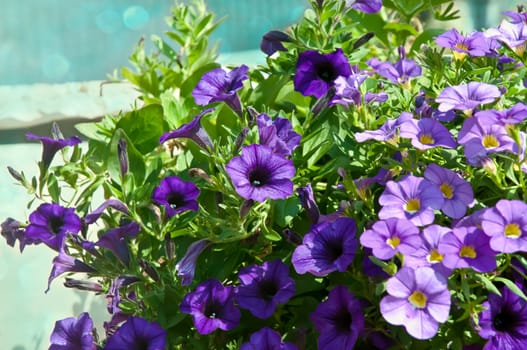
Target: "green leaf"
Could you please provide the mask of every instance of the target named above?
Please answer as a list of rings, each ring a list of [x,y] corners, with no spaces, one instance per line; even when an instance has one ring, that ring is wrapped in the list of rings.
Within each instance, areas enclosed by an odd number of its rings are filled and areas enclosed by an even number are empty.
[[[280,226],[283,227],[289,226],[293,218],[297,216],[300,209],[300,203],[298,197],[290,197],[286,199],[282,200],[277,200],[273,202],[274,208],[274,213],[275,223]]]
[[[515,283],[508,279],[500,277],[496,277],[494,280],[498,282],[501,282],[507,286],[512,292],[520,297],[524,300],[527,301],[527,297],[524,293]]]
[[[262,109],[263,106],[273,106],[274,103],[279,93],[282,88],[290,79],[287,75],[271,75],[265,80],[259,83],[257,87],[253,90],[248,102],[249,104],[253,106],[257,109]]]
[[[475,273],[474,276],[477,279],[482,283],[487,290],[500,296],[501,296],[501,294],[498,289],[492,282],[492,281],[482,274]]]
[[[56,176],[52,173],[48,174],[47,185],[48,192],[51,197],[52,201],[56,203],[59,203],[60,197],[60,189],[57,180]]]
[[[443,33],[445,31],[442,29],[437,29],[429,28],[420,33],[416,38],[411,47],[410,52],[416,52],[420,51],[420,49],[421,45],[426,43],[432,40],[437,36]]]
[[[163,108],[157,104],[151,104],[140,109],[129,112],[117,123],[116,127],[122,129],[133,141],[133,143],[137,150],[143,154],[149,153],[159,145],[159,139],[163,132]]]

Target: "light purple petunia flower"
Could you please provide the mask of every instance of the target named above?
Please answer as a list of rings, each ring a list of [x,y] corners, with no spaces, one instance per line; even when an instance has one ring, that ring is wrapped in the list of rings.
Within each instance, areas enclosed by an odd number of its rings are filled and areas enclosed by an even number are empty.
[[[140,317],[129,317],[123,325],[118,329],[116,333],[109,337],[103,349],[104,350],[165,350],[166,344],[166,331],[155,321],[150,322]]]
[[[178,138],[187,138],[193,141],[204,150],[210,150],[214,148],[211,140],[206,130],[202,127],[200,123],[201,119],[204,115],[209,113],[213,111],[213,108],[209,108],[204,110],[194,117],[191,122],[182,125],[175,130],[168,132],[164,133],[160,138],[159,142],[162,143],[168,140]]]
[[[66,208],[54,203],[42,203],[35,211],[30,214],[29,219],[30,224],[26,227],[25,238],[26,244],[36,244],[43,243],[47,245],[58,252],[63,245],[65,239],[68,234],[76,235],[81,229],[81,220],[75,213],[75,208]]]
[[[426,179],[408,175],[398,182],[392,181],[387,182],[385,189],[379,198],[379,203],[382,207],[378,215],[380,219],[396,218],[407,219],[418,226],[424,226],[434,222],[434,209],[438,210],[443,206],[444,198],[440,190]]]
[[[346,0],[346,6],[365,13],[371,14],[379,12],[382,7],[382,0]]]
[[[279,304],[286,303],[295,293],[295,280],[289,276],[289,268],[281,261],[279,260],[269,261],[264,262],[261,266],[257,265],[251,265],[240,270],[238,275],[240,283],[236,291],[236,300],[240,308],[248,310],[257,318],[264,319],[271,317]]]
[[[264,327],[256,332],[251,334],[249,342],[244,343],[240,346],[240,350],[297,350],[297,346],[292,343],[288,342],[282,342],[280,334],[274,330],[268,327]]]
[[[335,90],[335,95],[331,101],[330,101],[329,105],[340,104],[345,106],[349,106],[349,104],[360,105],[362,104],[362,94],[360,90],[360,86],[363,82],[369,75],[364,71],[360,71],[357,65],[351,66],[351,73],[348,77],[340,76],[336,78],[334,82]]]
[[[197,211],[199,207],[197,199],[200,193],[199,190],[193,182],[187,182],[176,176],[170,176],[162,179],[159,185],[154,190],[152,196],[153,202],[159,205],[163,205],[166,209],[166,214],[170,217],[187,210]]]
[[[490,247],[495,251],[504,253],[527,252],[527,205],[524,201],[518,200],[510,200],[502,199],[497,202],[495,206],[485,211],[481,216],[481,225],[484,233],[490,237]]]
[[[328,299],[318,305],[316,311],[310,314],[310,318],[315,326],[319,334],[318,341],[318,349],[323,350],[346,349],[353,349],[356,342],[364,327],[364,314],[359,300],[355,298],[353,294],[349,292],[348,288],[342,285],[338,285],[329,292]]]
[[[319,277],[325,276],[332,272],[337,271],[344,272],[352,262],[358,246],[355,236],[356,228],[355,222],[352,218],[342,217],[330,222],[322,222],[312,226],[310,230],[304,237],[303,244],[298,246],[293,253],[292,258],[293,265],[297,273],[302,274],[308,272]]]
[[[484,350],[523,349],[527,348],[527,302],[519,296],[511,291],[507,286],[500,289],[501,296],[493,293],[488,294],[488,300],[482,304],[483,309],[478,316],[478,323],[476,329],[481,337],[488,340],[484,347]]]
[[[293,183],[291,180],[294,176],[296,171],[292,161],[285,158],[274,153],[270,147],[263,145],[253,144],[242,148],[242,155],[232,158],[226,166],[226,170],[231,179],[237,193],[243,198],[263,202],[268,198],[273,199],[283,199],[289,197],[293,192]]]
[[[475,271],[480,272],[492,272],[496,267],[495,252],[490,248],[489,241],[489,237],[482,231],[476,227],[461,227],[454,227],[451,232],[447,233],[439,244],[438,249],[443,253],[443,264],[447,267],[452,269],[461,268],[471,268]]]
[[[447,321],[449,316],[451,301],[446,279],[431,268],[427,267],[419,267],[415,269],[407,267],[403,267],[392,277],[387,281],[386,288],[388,295],[383,298],[380,303],[380,307],[381,313],[386,321],[394,325],[402,325],[411,336],[418,339],[429,339],[435,336],[438,330],[439,324]]]
[[[204,106],[216,102],[224,102],[236,113],[241,116],[242,112],[241,104],[237,92],[239,90],[243,87],[243,81],[248,79],[248,72],[249,68],[245,65],[242,65],[228,72],[227,72],[221,68],[214,69],[204,74],[192,92],[195,100],[196,104]]]
[[[202,239],[192,243],[188,248],[186,252],[182,259],[176,263],[175,268],[177,272],[178,277],[182,278],[181,284],[184,286],[189,286],[192,282],[194,277],[196,265],[196,262],[199,256],[205,249],[211,245],[210,241],[206,239]]]
[[[503,125],[512,124],[517,124],[523,122],[527,117],[527,105],[521,102],[520,101],[510,108],[503,110],[484,110],[476,112],[474,116],[476,117],[480,117],[484,116],[496,119],[499,123]]]
[[[458,219],[464,216],[468,207],[474,202],[474,194],[470,183],[463,179],[460,175],[453,171],[439,166],[439,165],[432,163],[425,170],[423,177],[439,188],[444,198],[444,202],[440,209],[443,213],[451,218]]]
[[[383,260],[391,259],[397,253],[401,253],[404,255],[413,253],[423,244],[419,229],[410,221],[405,219],[389,218],[375,222],[371,229],[364,231],[360,237],[360,241],[361,245],[372,249],[373,255],[377,258]]]
[[[96,346],[94,342],[93,331],[93,322],[89,314],[84,312],[77,317],[79,318],[72,317],[56,321],[54,328],[50,337],[50,345],[49,350],[95,350]]]
[[[305,96],[313,96],[317,98],[324,96],[333,85],[336,79],[340,76],[347,78],[351,75],[351,67],[347,58],[343,52],[339,47],[333,53],[323,54],[315,50],[308,50],[299,54],[294,79],[294,85],[295,91],[298,91]]]
[[[394,64],[387,62],[383,62],[375,58],[373,58],[365,62],[369,65],[374,69],[377,74],[395,83],[403,83],[407,82],[409,78],[420,76],[422,74],[422,70],[420,66],[413,60],[404,58],[398,61]]]
[[[477,82],[470,82],[467,84],[446,87],[439,95],[436,99],[436,102],[439,103],[438,110],[441,112],[446,112],[450,110],[459,110],[467,113],[471,113],[478,106],[482,104],[488,104],[493,102],[503,94],[500,91],[496,86],[489,84]]]
[[[412,114],[407,112],[403,112],[398,118],[394,119],[388,119],[379,129],[375,130],[367,130],[363,132],[359,132],[354,134],[356,141],[361,143],[368,140],[385,141],[389,142],[392,141],[397,140],[398,135],[397,133],[401,125],[407,121],[412,119]]]
[[[466,56],[477,57],[485,56],[490,53],[490,39],[486,38],[482,32],[474,32],[467,36],[460,34],[457,29],[453,28],[435,38],[436,44],[442,47],[448,48],[452,50],[455,59],[462,59]]]
[[[48,278],[48,284],[47,288],[45,292],[47,293],[49,291],[51,282],[57,277],[62,274],[67,272],[90,273],[96,272],[96,270],[82,261],[74,258],[70,256],[61,248],[58,255],[53,260],[53,264],[52,269]]]
[[[181,312],[192,315],[195,326],[199,334],[210,334],[218,328],[225,331],[231,330],[238,325],[241,315],[240,311],[234,306],[234,288],[230,286],[225,286],[219,281],[214,279],[210,279],[198,285],[194,291],[187,294],[184,298],[180,305]]]
[[[293,130],[291,122],[286,118],[276,117],[273,121],[266,113],[261,113],[256,118],[259,136],[259,144],[268,146],[277,154],[285,157],[290,156],[295,148],[300,144],[301,136]]]
[[[260,50],[269,56],[273,55],[277,51],[287,51],[287,50],[282,43],[285,42],[290,42],[291,38],[285,33],[281,31],[276,30],[272,30],[264,34],[260,43]]]
[[[513,23],[506,20],[503,20],[497,28],[489,28],[484,34],[489,38],[491,38],[503,43],[507,46],[519,56],[521,57],[525,51],[525,47],[527,39],[527,25],[523,22],[519,22]]]
[[[130,262],[130,256],[128,244],[128,239],[135,238],[141,229],[140,225],[133,221],[118,227],[113,228],[104,233],[95,244],[96,245],[107,249],[113,252],[116,257],[126,266],[128,267]]]
[[[436,147],[453,148],[457,145],[449,131],[449,130],[438,121],[431,118],[419,119],[421,120],[412,119],[408,120],[401,124],[400,129],[400,137],[405,138],[410,138],[413,146],[418,149],[424,150]]]

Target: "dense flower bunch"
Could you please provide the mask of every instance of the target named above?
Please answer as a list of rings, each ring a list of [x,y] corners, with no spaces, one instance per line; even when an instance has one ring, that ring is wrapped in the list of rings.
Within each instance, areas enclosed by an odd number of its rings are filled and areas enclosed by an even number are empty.
[[[11,175],[37,197],[29,220],[6,219],[1,232],[10,246],[44,245],[56,252],[48,282],[66,274],[66,286],[106,295],[110,320],[104,326],[105,337],[97,337],[89,314],[57,321],[50,339],[50,349],[245,349],[522,349],[527,347],[527,242],[526,75],[527,11],[508,12],[499,27],[472,33],[415,28],[419,14],[432,10],[439,21],[455,17],[450,0],[424,2],[313,0],[303,19],[287,32],[271,31],[263,37],[261,48],[268,56],[266,66],[219,67],[205,38],[217,26],[201,5],[177,5],[173,12],[171,37],[182,47],[178,54],[159,38],[159,51],[169,59],[135,53],[136,74],[125,68],[122,73],[143,92],[143,105],[132,112],[77,126],[87,145],[80,148],[78,138],[64,138],[55,125],[52,138],[27,135],[44,144],[39,176],[31,179],[11,168]],[[52,164],[59,150],[64,163]]]

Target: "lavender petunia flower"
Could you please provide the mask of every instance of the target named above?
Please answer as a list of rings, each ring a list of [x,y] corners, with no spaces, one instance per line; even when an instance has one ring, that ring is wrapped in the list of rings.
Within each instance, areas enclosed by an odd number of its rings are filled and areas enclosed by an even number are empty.
[[[94,342],[93,331],[93,322],[88,313],[83,312],[76,318],[72,317],[56,321],[54,328],[50,337],[50,345],[49,350],[95,350],[96,346]]]
[[[263,319],[271,317],[279,304],[285,303],[295,294],[295,284],[294,279],[289,276],[289,269],[281,260],[275,260],[270,262],[266,261],[261,266],[253,265],[241,269],[238,275],[240,283],[236,291],[236,300],[240,308],[249,310],[255,317]]]
[[[351,75],[351,67],[347,58],[341,49],[339,48],[333,52],[328,54],[322,54],[317,51],[313,50],[304,51],[299,55],[296,67],[296,73],[294,77],[294,88],[305,96],[313,96],[320,98],[325,95],[334,84],[335,80],[340,76],[347,78]]]
[[[371,14],[379,12],[382,7],[382,0],[346,0],[346,6],[365,13]]]
[[[448,129],[439,122],[431,118],[419,119],[421,120],[410,119],[401,124],[400,129],[400,137],[406,138],[410,138],[413,146],[418,149],[424,150],[436,147],[453,148],[457,145]]]
[[[483,310],[479,314],[479,321],[476,329],[481,337],[488,340],[484,348],[486,350],[519,349],[523,349],[527,348],[527,302],[508,288],[503,286],[500,291],[502,296],[492,293],[488,295],[488,300],[482,304]]]
[[[405,255],[414,253],[423,243],[420,234],[419,229],[410,221],[405,219],[391,218],[375,222],[371,229],[364,231],[360,237],[360,241],[361,245],[372,249],[373,255],[377,258],[383,260],[391,259],[395,254],[399,252]]]
[[[508,109],[498,111],[496,110],[484,110],[476,112],[474,116],[477,117],[482,117],[484,116],[496,119],[501,125],[513,124],[517,124],[523,122],[527,117],[527,105],[520,102],[515,104],[515,105]]]
[[[277,51],[287,51],[287,50],[282,43],[291,41],[291,38],[285,33],[281,31],[273,30],[263,35],[262,39],[260,43],[260,50],[269,56],[273,55]]]
[[[198,201],[195,199],[199,196],[200,192],[193,182],[187,182],[176,176],[170,176],[162,179],[159,185],[153,190],[152,199],[156,204],[163,205],[166,209],[167,216],[170,217],[187,210],[197,211],[199,207]]]
[[[491,38],[499,41],[503,43],[513,51],[519,56],[522,57],[524,53],[527,39],[527,26],[524,22],[520,22],[514,23],[504,20],[503,20],[497,28],[491,28],[486,31],[485,34],[488,38]]]
[[[181,312],[192,315],[195,327],[200,334],[210,334],[218,328],[225,331],[231,330],[238,325],[241,315],[240,311],[234,306],[234,289],[230,286],[223,286],[218,280],[210,279],[198,285],[194,291],[186,295],[180,305]]]
[[[182,278],[181,284],[184,286],[187,286],[191,284],[193,280],[196,266],[196,261],[199,256],[205,249],[211,245],[210,241],[206,239],[202,239],[192,243],[188,248],[185,254],[181,260],[175,264],[175,268],[177,272],[178,277]]]
[[[193,141],[204,150],[211,150],[214,148],[211,140],[206,130],[202,127],[200,123],[201,119],[204,115],[209,113],[213,111],[213,108],[209,108],[204,110],[194,117],[192,121],[186,124],[184,124],[175,130],[168,132],[164,133],[160,138],[159,142],[162,143],[168,140],[178,138],[187,138]]]
[[[75,208],[66,208],[54,203],[42,203],[29,217],[30,224],[26,227],[25,239],[27,243],[32,243],[36,244],[43,243],[47,245],[58,252],[63,245],[65,239],[68,234],[76,235],[81,229],[81,220],[75,213]]]
[[[403,112],[398,118],[394,119],[389,119],[377,130],[368,130],[363,132],[359,132],[354,134],[356,141],[361,143],[368,140],[385,141],[389,142],[392,141],[396,143],[397,137],[398,137],[397,132],[402,124],[403,124],[407,121],[412,119],[412,114],[407,112]]]
[[[419,267],[415,269],[407,267],[403,267],[396,274],[387,281],[386,288],[388,295],[383,298],[380,303],[380,307],[381,313],[386,321],[395,325],[403,325],[408,333],[413,337],[419,339],[429,339],[435,336],[438,330],[439,323],[447,321],[450,309],[451,301],[446,279],[431,268],[427,267]]]
[[[510,200],[502,199],[497,202],[495,206],[485,211],[481,216],[481,224],[483,232],[490,237],[490,247],[495,251],[503,253],[527,252],[527,205],[524,201],[518,200]]]
[[[395,83],[406,83],[410,77],[416,77],[422,75],[422,70],[420,66],[414,61],[409,59],[404,58],[398,61],[394,64],[387,62],[382,62],[375,58],[373,58],[365,62],[372,67],[377,74]]]
[[[366,92],[366,94],[364,96],[364,100],[366,104],[372,103],[374,102],[378,102],[380,103],[385,102],[388,100],[388,96],[386,92],[373,93],[371,92]]]
[[[300,144],[301,136],[293,130],[291,123],[287,118],[276,117],[274,121],[266,114],[261,112],[256,118],[259,136],[259,142],[261,145],[265,145],[271,148],[275,153],[284,157],[290,156],[295,148]]]
[[[459,110],[470,114],[475,108],[481,104],[488,104],[493,102],[502,95],[500,91],[496,86],[489,84],[477,82],[470,82],[467,84],[446,87],[435,100],[439,103],[438,110],[441,112],[446,112],[450,110]]]
[[[127,206],[124,203],[117,199],[108,199],[93,211],[84,217],[84,222],[87,224],[91,224],[98,220],[104,211],[109,207],[114,209],[122,213],[127,214],[129,213]]]
[[[245,199],[263,202],[268,198],[273,199],[285,199],[293,193],[293,183],[291,180],[295,174],[295,168],[292,161],[275,154],[271,148],[263,145],[253,144],[242,148],[242,155],[231,159],[226,166],[226,170],[231,179],[237,193]]]
[[[355,237],[356,227],[355,222],[352,218],[341,217],[332,222],[323,222],[312,226],[310,230],[304,237],[303,244],[298,246],[293,253],[292,258],[293,265],[297,273],[302,274],[308,272],[319,277],[325,276],[332,272],[337,271],[344,272],[352,262],[358,245]]]
[[[351,73],[348,77],[340,76],[336,78],[334,82],[335,90],[335,95],[329,104],[331,105],[336,104],[340,104],[346,106],[350,104],[361,105],[362,103],[362,94],[360,90],[360,86],[367,77],[366,72],[359,71],[359,67],[355,65],[351,67]]]
[[[297,188],[297,192],[300,202],[306,213],[307,217],[311,224],[315,224],[319,222],[320,212],[318,206],[314,198],[314,194],[310,183],[305,186]]]
[[[461,268],[471,268],[475,271],[480,272],[492,272],[496,267],[495,252],[489,247],[489,237],[482,231],[475,227],[461,227],[453,227],[452,232],[447,233],[437,247],[443,254],[443,264],[447,267],[452,269]]]
[[[224,102],[235,112],[241,116],[242,112],[241,104],[237,92],[239,90],[243,87],[243,81],[249,78],[247,74],[249,69],[246,65],[242,65],[228,72],[227,72],[221,68],[214,69],[204,74],[192,92],[195,100],[196,104],[204,106],[216,102]]]
[[[458,174],[453,171],[432,163],[425,169],[424,178],[426,179],[436,186],[441,192],[444,198],[444,202],[440,209],[444,214],[454,219],[458,219],[464,216],[468,207],[474,202],[474,194],[470,183],[465,180]]]
[[[74,258],[70,256],[65,252],[61,249],[58,256],[53,259],[53,266],[48,279],[48,284],[47,288],[45,292],[47,293],[49,291],[51,282],[57,277],[62,274],[67,272],[71,272],[88,273],[96,272],[96,270],[82,261]]]
[[[352,349],[364,328],[364,314],[359,300],[350,292],[346,286],[340,285],[332,289],[329,293],[327,300],[319,304],[315,312],[311,313],[310,318],[315,326],[319,334],[318,341],[318,350],[348,349]]]
[[[156,322],[150,322],[140,317],[129,317],[123,325],[113,335],[109,337],[103,349],[104,350],[165,350],[166,346],[166,331]]]
[[[443,206],[444,198],[440,190],[426,179],[408,175],[398,182],[392,181],[387,182],[385,189],[379,198],[379,203],[382,207],[378,215],[380,219],[397,218],[405,218],[409,220],[417,226],[424,226],[434,222],[434,209],[438,210]]]
[[[467,36],[461,34],[454,28],[436,37],[435,41],[439,46],[451,49],[453,52],[454,58],[458,60],[462,59],[466,56],[477,57],[485,56],[490,53],[490,39],[486,38],[482,32],[474,32]]]
[[[129,249],[127,239],[135,238],[141,229],[140,225],[135,222],[132,222],[116,228],[111,229],[101,236],[96,244],[98,246],[111,250],[114,254],[125,266],[129,267],[130,260]]]
[[[0,230],[1,236],[5,238],[6,242],[9,246],[14,247],[17,240],[19,241],[19,248],[21,253],[22,253],[26,244],[25,230],[22,225],[19,221],[12,218],[8,218],[3,222],[1,223]]]
[[[288,342],[282,342],[280,334],[272,329],[268,327],[264,327],[250,336],[250,341],[245,343],[240,346],[240,350],[297,350],[297,346],[292,343]]]

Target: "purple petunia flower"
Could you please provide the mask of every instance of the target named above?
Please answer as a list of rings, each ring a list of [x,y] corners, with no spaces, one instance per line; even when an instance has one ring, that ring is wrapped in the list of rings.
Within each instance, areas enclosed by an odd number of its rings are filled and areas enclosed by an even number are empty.
[[[152,196],[152,200],[157,204],[165,206],[168,217],[171,217],[187,210],[197,211],[199,207],[198,202],[196,199],[199,196],[200,192],[194,183],[184,181],[180,178],[176,176],[170,176],[162,179],[159,185],[154,190]]]
[[[162,143],[168,140],[178,138],[186,138],[190,139],[203,149],[206,150],[212,149],[214,148],[211,140],[206,130],[202,127],[200,123],[201,119],[204,115],[210,113],[215,109],[210,108],[202,111],[196,116],[192,120],[191,122],[182,125],[175,130],[165,133],[160,137],[159,142]]]
[[[48,284],[47,288],[45,292],[47,293],[49,291],[51,282],[57,277],[62,274],[67,272],[71,272],[88,273],[96,272],[96,270],[82,261],[69,256],[62,248],[57,256],[53,260],[53,266],[48,279]]]
[[[249,310],[254,316],[263,319],[269,318],[275,311],[278,305],[285,303],[295,294],[295,286],[294,279],[289,276],[289,269],[281,260],[275,260],[270,262],[266,261],[261,266],[257,265],[252,265],[241,269],[238,275],[241,282],[236,291],[236,300],[240,308]]]
[[[317,224],[321,215],[317,204],[314,198],[314,194],[310,182],[306,186],[297,188],[297,192],[300,202],[306,213],[307,217],[311,224]]]
[[[443,264],[447,267],[452,269],[461,268],[471,268],[475,271],[480,272],[492,272],[496,267],[495,252],[489,247],[489,237],[482,231],[476,227],[453,227],[452,232],[446,233],[437,248],[443,253]]]
[[[96,346],[94,342],[93,331],[93,322],[88,313],[85,312],[80,314],[77,318],[72,317],[56,321],[54,328],[50,337],[50,345],[49,350],[95,350]]]
[[[470,114],[475,108],[481,104],[488,104],[493,102],[502,95],[500,91],[496,86],[489,84],[477,82],[470,82],[467,84],[446,87],[435,100],[439,103],[438,110],[441,112],[446,112],[450,110],[459,110]]]
[[[395,254],[399,252],[405,255],[414,253],[423,243],[420,234],[419,229],[410,221],[405,219],[390,218],[375,222],[371,229],[364,231],[360,237],[360,241],[361,245],[372,249],[373,255],[379,259],[384,260],[391,259]]]
[[[288,342],[282,342],[280,334],[272,329],[268,327],[264,327],[250,336],[250,341],[241,345],[240,350],[297,350],[297,346],[292,343]]]
[[[109,337],[103,349],[104,350],[165,350],[166,344],[166,332],[157,322],[151,322],[139,317],[129,317],[123,325],[113,335]]]
[[[488,38],[491,38],[499,41],[503,43],[513,51],[519,56],[522,57],[525,50],[526,43],[527,39],[527,25],[523,22],[519,22],[513,23],[506,20],[503,20],[497,28],[491,28],[486,31],[485,34]]]
[[[368,140],[385,141],[389,142],[391,141],[395,143],[398,137],[397,132],[402,124],[403,124],[407,121],[412,119],[412,114],[407,112],[403,112],[398,118],[394,119],[389,119],[377,130],[368,130],[363,132],[359,132],[354,134],[356,141],[361,143]]]
[[[500,291],[502,296],[492,293],[488,295],[488,300],[481,305],[485,309],[479,313],[479,321],[476,327],[479,335],[484,339],[488,340],[484,347],[484,350],[521,349],[527,348],[527,302],[508,288],[503,286]]]
[[[303,238],[303,244],[298,246],[293,253],[292,258],[293,265],[297,273],[302,274],[308,272],[319,277],[325,276],[332,272],[337,271],[344,272],[352,262],[358,245],[355,237],[356,227],[354,219],[345,217],[341,217],[332,222],[323,222],[312,226],[310,230]]]
[[[42,203],[29,217],[30,224],[26,227],[25,239],[27,243],[38,244],[42,242],[58,252],[63,245],[65,239],[68,234],[76,235],[81,229],[81,220],[75,213],[75,208],[66,208],[54,203]]]
[[[413,337],[419,339],[430,339],[437,333],[439,324],[445,322],[449,316],[451,301],[446,279],[431,268],[427,267],[419,267],[415,269],[407,267],[403,267],[392,277],[387,281],[386,288],[388,295],[383,298],[380,303],[380,307],[381,313],[386,321],[395,325],[403,325],[408,333]]]
[[[394,64],[387,62],[382,62],[376,58],[372,58],[365,63],[372,67],[377,74],[395,83],[403,83],[407,82],[409,78],[414,77],[420,76],[422,74],[422,70],[420,66],[414,61],[409,59],[403,58]]]
[[[196,266],[196,261],[199,256],[205,249],[211,245],[210,241],[206,239],[202,239],[192,243],[188,248],[186,252],[182,259],[176,263],[175,268],[177,272],[178,277],[182,278],[181,284],[184,286],[187,286],[191,284],[193,280]]]
[[[467,55],[474,57],[486,56],[490,51],[490,39],[486,38],[482,32],[474,32],[468,36],[464,36],[457,31],[457,29],[453,28],[436,37],[435,41],[439,46],[451,49],[453,52],[454,58],[458,60],[462,59]]]
[[[347,58],[341,49],[339,48],[333,52],[328,54],[322,54],[315,50],[304,51],[299,55],[296,67],[296,73],[294,77],[294,88],[305,96],[313,96],[320,98],[325,95],[334,84],[335,80],[340,76],[347,78],[351,75],[351,67]]]
[[[8,218],[3,222],[1,223],[0,228],[0,232],[1,236],[5,238],[6,242],[9,246],[14,247],[17,240],[19,241],[19,248],[21,253],[22,253],[26,244],[25,230],[22,225],[19,221],[12,218]]]
[[[360,90],[360,86],[367,77],[368,76],[365,71],[360,71],[357,65],[351,66],[351,73],[348,77],[340,76],[336,78],[334,82],[335,90],[335,95],[329,104],[331,105],[336,104],[340,104],[346,106],[350,104],[361,105],[362,103],[362,94]]]
[[[406,138],[410,138],[413,146],[418,149],[424,150],[436,147],[453,148],[457,145],[448,129],[439,122],[431,118],[427,118],[418,120],[414,119],[406,120],[400,127],[400,137]]]
[[[122,213],[127,214],[129,213],[127,206],[119,200],[115,199],[108,199],[93,211],[84,217],[84,222],[87,224],[91,224],[98,220],[104,211],[109,207],[114,209]]]
[[[216,102],[224,102],[235,112],[241,116],[242,112],[241,104],[237,92],[239,90],[243,87],[243,81],[249,78],[247,74],[249,69],[246,65],[242,65],[228,72],[225,71],[221,68],[216,68],[204,74],[192,92],[195,100],[196,104],[204,106]]]
[[[444,202],[440,209],[444,214],[454,219],[458,219],[464,216],[468,207],[474,202],[474,194],[470,183],[465,180],[458,174],[453,171],[432,163],[425,170],[423,177],[439,188],[444,198]]]
[[[129,248],[127,239],[135,238],[141,229],[140,225],[135,222],[131,222],[116,228],[113,228],[109,230],[99,238],[98,242],[95,245],[108,249],[113,252],[116,257],[126,266],[128,267],[130,262]]]
[[[260,50],[269,56],[273,55],[277,51],[287,51],[287,50],[282,43],[291,41],[291,38],[285,33],[281,31],[276,30],[272,30],[263,35],[262,39],[260,43]]]
[[[523,122],[527,117],[527,105],[520,102],[515,104],[515,105],[508,109],[498,111],[496,110],[484,110],[476,112],[474,116],[479,117],[485,116],[496,119],[501,125],[513,124],[517,124]]]
[[[329,293],[327,300],[319,304],[315,312],[311,313],[310,318],[314,324],[319,334],[318,341],[318,350],[348,349],[352,349],[364,328],[364,314],[359,300],[354,297],[348,290],[346,286],[340,285],[332,289]]]
[[[261,113],[256,118],[259,136],[259,142],[261,145],[265,145],[271,148],[275,153],[284,157],[290,156],[295,148],[300,144],[301,136],[293,130],[291,123],[287,118],[276,117],[274,121],[265,113]]]
[[[371,14],[379,12],[382,7],[382,0],[346,0],[346,6],[365,13]]]
[[[194,291],[186,295],[180,305],[181,312],[192,315],[195,327],[200,334],[210,334],[218,328],[225,331],[231,330],[238,325],[241,315],[240,311],[234,306],[234,289],[230,286],[223,286],[221,281],[210,279],[198,285]]]
[[[285,199],[293,193],[293,183],[291,180],[295,174],[295,168],[292,161],[285,158],[274,153],[270,147],[262,145],[254,144],[242,148],[242,156],[234,157],[226,166],[226,170],[231,179],[237,193],[243,198],[263,202],[268,198],[273,199]]]
[[[121,299],[120,289],[127,286],[140,281],[139,277],[132,275],[120,275],[112,280],[110,287],[106,295],[107,305],[107,310],[111,315],[116,315],[122,312],[119,306]]]
[[[520,251],[527,252],[527,204],[520,200],[510,200],[502,199],[497,202],[495,206],[486,210],[481,216],[481,224],[483,232],[490,237],[490,247],[495,251],[505,253],[512,253]]]
[[[385,189],[379,198],[379,203],[382,207],[378,215],[380,219],[397,218],[405,218],[411,221],[418,226],[424,226],[434,222],[434,209],[438,210],[443,206],[444,198],[440,190],[426,179],[408,175],[398,182],[392,181],[387,182]]]

